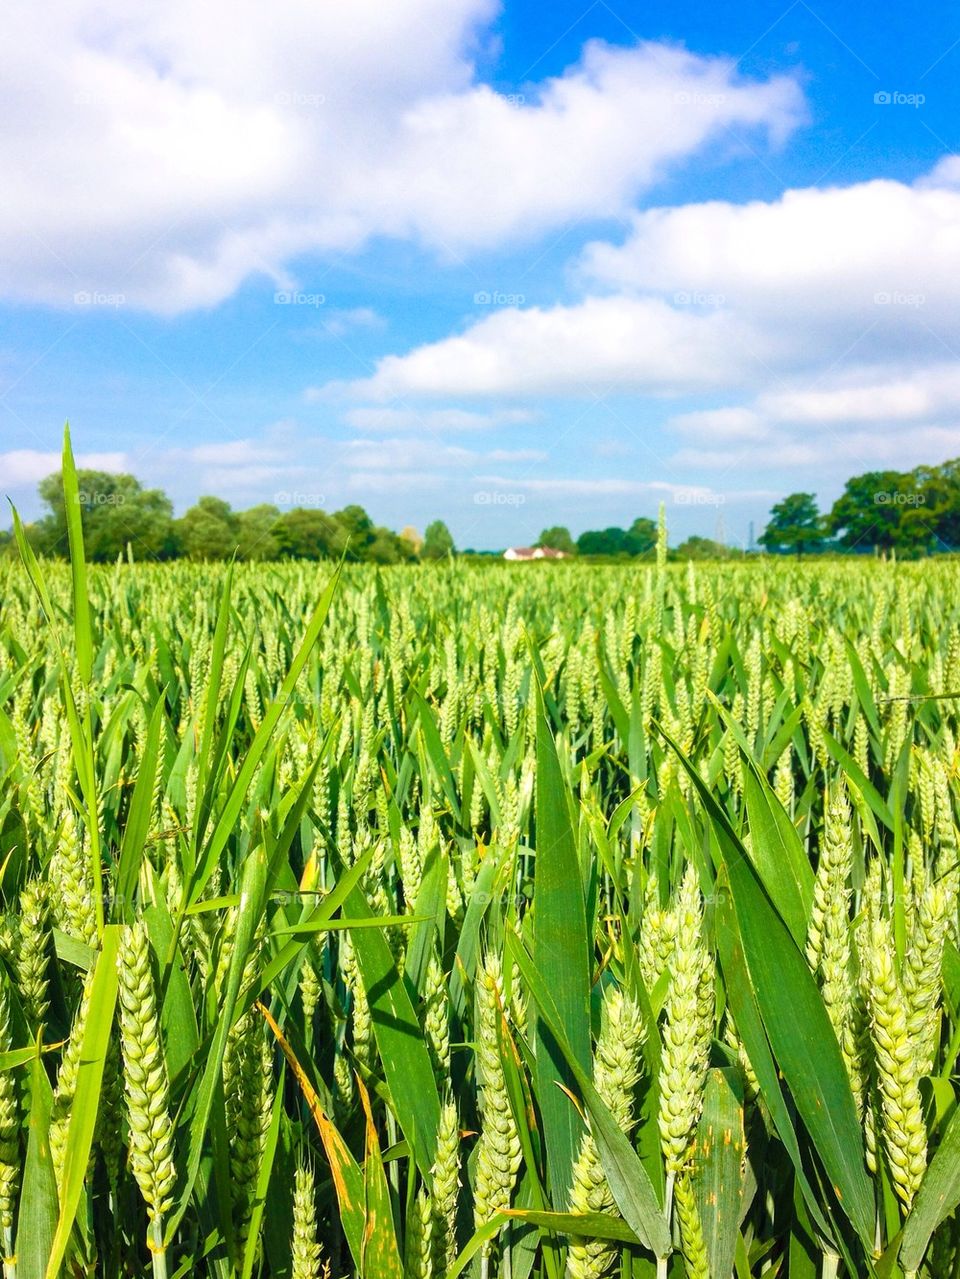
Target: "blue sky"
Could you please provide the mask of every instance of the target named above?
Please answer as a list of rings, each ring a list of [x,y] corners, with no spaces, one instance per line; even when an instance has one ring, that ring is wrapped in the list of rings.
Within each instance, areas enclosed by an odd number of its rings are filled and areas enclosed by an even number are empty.
[[[908,467],[960,454],[960,165],[957,148],[960,18],[948,5],[695,5],[399,0],[387,10],[370,0],[339,9],[292,0],[278,14],[246,0],[204,6],[105,3],[94,11],[57,0],[43,12],[18,1],[9,8],[2,83],[4,207],[0,214],[0,487],[29,515],[37,514],[36,481],[53,468],[66,417],[80,458],[166,488],[180,511],[206,491],[246,504],[362,505],[394,528],[445,518],[461,547],[530,542],[544,526],[625,524],[665,502],[673,541],[695,532],[742,542],[782,493],[809,488],[828,506],[849,475],[884,466]]]

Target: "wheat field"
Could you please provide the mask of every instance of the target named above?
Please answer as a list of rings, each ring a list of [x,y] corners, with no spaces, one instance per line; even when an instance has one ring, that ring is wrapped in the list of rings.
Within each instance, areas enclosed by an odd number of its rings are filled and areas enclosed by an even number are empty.
[[[960,691],[960,567],[954,561],[668,565],[663,531],[657,562],[640,566],[361,566],[85,565],[75,521],[71,564],[35,561],[27,545],[0,564],[0,1226],[9,1276],[367,1276],[371,1279],[804,1276],[949,1276],[959,1274],[960,1127],[954,1082],[960,1037],[956,804]]]

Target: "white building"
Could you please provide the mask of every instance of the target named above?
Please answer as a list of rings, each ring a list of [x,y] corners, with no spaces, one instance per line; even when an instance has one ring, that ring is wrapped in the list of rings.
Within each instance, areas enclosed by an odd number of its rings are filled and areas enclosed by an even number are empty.
[[[504,551],[503,558],[512,561],[523,561],[549,559],[560,559],[567,558],[567,553],[547,547],[511,547]]]

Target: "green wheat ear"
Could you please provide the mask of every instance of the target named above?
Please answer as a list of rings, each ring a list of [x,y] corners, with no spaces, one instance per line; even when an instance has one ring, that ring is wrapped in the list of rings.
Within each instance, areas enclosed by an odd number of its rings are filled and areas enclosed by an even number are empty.
[[[474,1195],[475,1224],[478,1228],[490,1220],[499,1211],[509,1206],[522,1155],[520,1139],[510,1102],[500,1054],[500,1026],[505,1018],[501,961],[493,953],[487,954],[478,970],[476,983],[477,1041],[477,1063],[479,1083],[479,1105],[482,1122],[481,1134],[477,1149]]]
[[[594,1066],[594,1084],[601,1099],[609,1109],[620,1129],[628,1134],[634,1126],[634,1091],[640,1075],[640,1049],[645,1035],[639,1009],[633,1000],[614,988],[609,988],[604,999],[600,1036],[596,1048]],[[592,1133],[588,1130],[583,1136],[573,1172],[570,1202],[572,1211],[580,1214],[609,1213],[619,1215],[603,1169],[598,1149]],[[616,1256],[616,1251],[606,1240],[574,1238],[571,1242],[568,1260],[568,1272],[572,1279],[598,1279],[607,1274]]]
[[[438,1131],[436,1155],[432,1171],[433,1187],[431,1198],[432,1219],[431,1226],[431,1259],[433,1275],[444,1276],[453,1263],[456,1255],[456,1225],[460,1178],[460,1134],[458,1117],[455,1103],[448,1099],[442,1106]]]
[[[4,1258],[9,1260],[14,1254],[14,1223],[21,1166],[20,1153],[20,1113],[15,1076],[12,1071],[2,1071],[0,1075],[0,1229],[3,1235]],[[10,1002],[6,981],[0,975],[0,1052],[10,1051],[13,1047],[10,1024]],[[5,1275],[8,1263],[5,1259]]]
[[[868,997],[872,1040],[875,1054],[881,1107],[883,1142],[895,1191],[906,1209],[910,1208],[926,1169],[927,1155],[927,1135],[920,1095],[915,1043],[910,1039],[907,1005],[895,970],[887,923],[880,919],[874,921],[870,934],[867,961],[869,968]]]
[[[665,1007],[658,1121],[662,1148],[668,1174],[675,1176],[683,1169],[691,1141],[701,1114],[713,1027],[714,962],[703,941],[701,900],[695,870],[688,866],[681,884],[677,901],[677,938]]]
[[[701,1219],[694,1194],[692,1182],[689,1174],[683,1173],[678,1177],[675,1187],[675,1200],[680,1237],[680,1243],[687,1279],[711,1279],[709,1262],[705,1244]]]
[[[168,1080],[160,1032],[146,926],[139,922],[124,928],[118,957],[119,977],[119,1008],[129,1132],[130,1164],[146,1206],[151,1226],[151,1246],[155,1253],[164,1253],[162,1219],[172,1205],[175,1174]]]
[[[329,1279],[329,1263],[322,1262],[322,1249],[318,1235],[316,1204],[316,1188],[314,1174],[308,1166],[301,1162],[297,1167],[294,1180],[293,1227],[291,1246],[291,1279]]]

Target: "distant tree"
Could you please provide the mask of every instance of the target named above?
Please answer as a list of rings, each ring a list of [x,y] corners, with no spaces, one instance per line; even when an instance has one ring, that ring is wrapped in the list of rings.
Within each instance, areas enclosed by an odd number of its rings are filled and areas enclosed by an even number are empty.
[[[840,544],[850,549],[891,548],[904,544],[903,523],[911,498],[917,491],[917,475],[905,475],[895,471],[866,472],[847,481],[842,495],[835,501],[825,523],[830,532],[839,536]]]
[[[627,531],[624,541],[624,549],[632,556],[645,554],[655,549],[657,537],[657,525],[655,521],[647,517],[637,517]]]
[[[362,506],[352,504],[334,513],[334,518],[340,525],[349,539],[348,558],[352,560],[362,560],[367,558],[367,551],[374,538],[374,523]]]
[[[189,558],[201,560],[228,559],[238,548],[241,530],[240,519],[227,502],[212,496],[203,496],[189,509],[178,523],[178,529],[184,552]]]
[[[261,504],[248,509],[238,515],[238,554],[241,559],[262,561],[278,559],[280,552],[280,544],[277,534],[277,528],[281,513],[273,504]]]
[[[796,493],[788,496],[772,507],[770,521],[758,540],[770,551],[795,551],[799,555],[806,551],[815,550],[821,545],[826,536],[814,495],[807,493]]]
[[[366,551],[366,557],[370,562],[387,565],[411,560],[416,558],[415,553],[410,543],[404,538],[384,527],[376,527],[373,538]]]
[[[906,502],[901,525],[904,549],[915,551],[940,550],[954,550],[960,547],[960,459],[952,459],[936,467],[918,467],[910,476],[915,485],[910,501]]]
[[[135,476],[82,469],[77,474],[86,558],[92,561],[109,561],[126,554],[129,545],[135,558],[162,559],[176,555],[178,548],[172,504],[163,492],[157,489],[145,490]],[[50,554],[66,555],[68,551],[67,527],[62,475],[58,472],[43,479],[39,485],[39,493],[51,513],[36,524],[32,535],[39,549]]]
[[[346,530],[333,516],[319,509],[297,507],[282,514],[277,522],[274,534],[280,555],[313,560],[338,557],[342,554],[346,541]]]
[[[577,538],[577,549],[581,555],[617,555],[625,551],[626,533],[622,528],[610,527],[604,530],[587,530]]]
[[[400,536],[411,548],[413,556],[419,556],[423,545],[423,539],[416,528],[411,525],[406,525],[401,531]]]
[[[453,538],[444,522],[440,520],[435,520],[426,527],[421,555],[426,559],[440,559],[456,552]]]
[[[730,557],[730,551],[725,545],[709,538],[697,535],[693,535],[680,544],[676,551],[676,558],[686,560],[697,560],[722,559]]]
[[[553,526],[542,531],[536,545],[570,554],[575,554],[577,549],[576,545],[568,529],[563,526]]]

